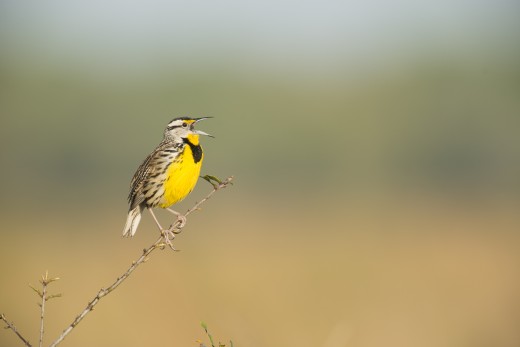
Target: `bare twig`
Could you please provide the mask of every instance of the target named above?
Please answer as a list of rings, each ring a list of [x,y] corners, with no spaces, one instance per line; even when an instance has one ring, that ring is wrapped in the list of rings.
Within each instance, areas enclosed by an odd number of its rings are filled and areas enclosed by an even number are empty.
[[[41,307],[40,324],[39,347],[42,347],[43,342],[44,328],[44,322],[45,306],[47,291],[47,283],[48,273],[47,271],[44,278],[42,275],[41,285],[42,283],[42,289],[41,302],[40,309]]]
[[[101,299],[117,288],[122,282],[128,278],[137,267],[146,261],[151,253],[157,249],[164,249],[168,243],[165,238],[169,236],[166,234],[160,236],[152,245],[145,249],[143,251],[142,255],[135,261],[131,265],[124,274],[119,277],[107,288],[101,288],[95,297],[89,302],[85,308],[49,347],[54,347],[60,343],[85,317],[90,312],[91,312]],[[215,192],[228,186],[233,178],[232,176],[214,185],[211,181],[214,189],[204,198],[187,211],[184,216],[186,216],[199,209],[201,204],[208,200]],[[180,233],[182,228],[177,228],[175,232],[176,234]]]
[[[205,177],[210,177],[215,178],[212,176],[204,176],[203,178],[207,180],[212,185],[214,189],[204,198],[195,204],[192,208],[188,209],[184,216],[186,217],[187,216],[193,212],[200,209],[200,206],[209,199],[210,199],[213,194],[217,191],[226,187],[231,184],[232,185],[233,176],[228,177],[228,178],[223,181],[218,180],[218,184],[214,184],[209,180]]]
[[[14,324],[14,323],[8,321],[5,315],[4,314],[0,314],[0,320],[2,320],[6,325],[6,329],[11,329],[23,342],[27,347],[32,347],[32,346],[28,340],[22,336],[20,332],[19,332]]]
[[[39,343],[39,347],[42,347],[43,343],[44,327],[45,303],[49,300],[56,297],[60,297],[62,294],[48,295],[47,290],[47,286],[51,283],[60,279],[58,277],[54,278],[49,278],[47,270],[45,274],[40,281],[42,287],[42,291],[39,290],[30,285],[30,286],[41,298],[41,304],[39,304],[41,309],[40,320],[40,330]]]

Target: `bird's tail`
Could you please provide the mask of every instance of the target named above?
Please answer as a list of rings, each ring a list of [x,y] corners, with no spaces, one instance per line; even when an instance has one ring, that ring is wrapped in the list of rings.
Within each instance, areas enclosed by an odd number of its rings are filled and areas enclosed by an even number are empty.
[[[123,232],[123,236],[125,237],[129,237],[134,236],[138,227],[141,217],[142,208],[140,206],[136,206],[136,207],[128,212],[128,214],[125,226]]]

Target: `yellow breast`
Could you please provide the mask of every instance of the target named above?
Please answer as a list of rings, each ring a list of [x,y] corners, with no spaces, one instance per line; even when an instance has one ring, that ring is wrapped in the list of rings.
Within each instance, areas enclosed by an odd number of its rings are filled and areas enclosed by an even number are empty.
[[[164,184],[164,194],[159,207],[166,208],[182,200],[192,191],[196,184],[200,174],[201,165],[203,160],[203,155],[202,153],[199,161],[195,163],[192,147],[186,144],[182,153],[178,156],[177,160],[172,163],[167,170],[166,177]]]

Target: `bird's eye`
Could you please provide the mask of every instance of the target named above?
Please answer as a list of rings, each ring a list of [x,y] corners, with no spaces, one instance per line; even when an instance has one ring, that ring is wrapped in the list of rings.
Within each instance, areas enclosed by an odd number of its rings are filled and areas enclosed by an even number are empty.
[[[183,123],[182,126],[184,128],[185,128],[189,125],[187,123]]]

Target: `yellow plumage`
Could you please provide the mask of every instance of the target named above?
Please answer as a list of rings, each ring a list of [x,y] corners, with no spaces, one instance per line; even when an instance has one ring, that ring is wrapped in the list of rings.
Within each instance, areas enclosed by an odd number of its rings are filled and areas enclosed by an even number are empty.
[[[203,156],[197,163],[195,163],[193,154],[190,146],[185,146],[184,150],[177,160],[172,163],[167,170],[166,177],[164,184],[164,195],[158,207],[166,208],[182,200],[192,191],[196,184],[200,174],[201,165],[203,160]]]

